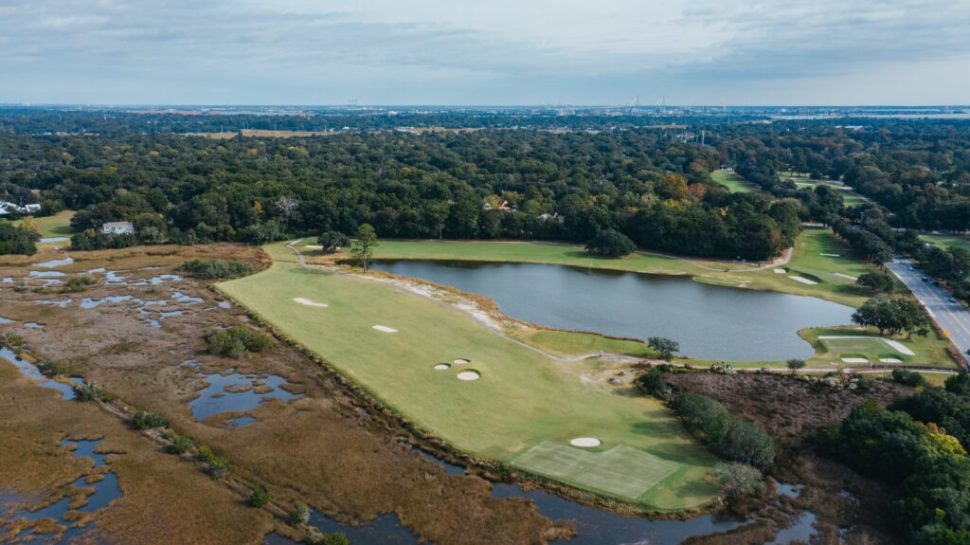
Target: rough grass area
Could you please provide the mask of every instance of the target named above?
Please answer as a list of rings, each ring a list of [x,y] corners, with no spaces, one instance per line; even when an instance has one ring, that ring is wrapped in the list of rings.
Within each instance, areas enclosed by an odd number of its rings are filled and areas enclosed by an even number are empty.
[[[716,170],[711,173],[712,180],[728,188],[733,193],[746,193],[761,190],[756,185],[746,180],[737,174],[732,170]]]
[[[40,217],[34,218],[34,222],[39,226],[41,237],[67,237],[75,233],[69,222],[76,212],[72,210],[64,210],[52,216]],[[24,220],[18,220],[13,223],[18,226]]]
[[[876,329],[861,329],[854,327],[843,328],[815,328],[800,332],[801,336],[811,343],[816,349],[816,353],[809,361],[809,366],[819,366],[830,364],[834,367],[846,365],[840,358],[866,358],[871,364],[886,365],[890,363],[880,362],[880,358],[894,358],[902,360],[901,366],[916,365],[938,367],[942,369],[959,369],[946,352],[948,341],[931,332],[926,338],[916,335],[891,337],[887,335],[881,337]],[[900,352],[882,340],[882,337],[897,341],[915,354],[909,355]],[[848,339],[819,339],[832,336],[843,337],[851,336],[858,338]],[[853,364],[863,366],[867,364]]]
[[[604,494],[629,500],[635,500],[679,469],[679,464],[663,459],[640,450],[625,446],[617,446],[603,452],[596,452],[549,441],[537,445],[514,459],[511,464],[522,469]]]
[[[636,503],[659,510],[680,510],[699,506],[711,500],[718,490],[704,478],[717,460],[687,435],[668,410],[657,401],[643,397],[622,395],[600,385],[582,383],[574,373],[588,362],[561,363],[500,336],[464,312],[382,282],[304,269],[288,263],[277,263],[260,274],[220,284],[219,288],[299,343],[322,356],[338,370],[409,419],[466,452],[508,462],[538,444],[594,434],[606,444],[636,448],[678,466],[673,476],[636,497]],[[481,380],[466,383],[455,378],[466,366],[481,373]],[[469,365],[453,365],[448,371],[435,371],[434,364],[468,357]],[[329,308],[314,308],[292,302],[298,296],[329,303]],[[377,323],[399,331],[391,336],[372,329]],[[271,250],[275,256],[286,253],[278,247]]]
[[[755,271],[756,264],[686,258],[639,253],[616,259],[590,257],[580,245],[539,242],[497,241],[382,241],[375,256],[379,259],[457,260],[494,262],[513,262],[557,264],[585,268],[607,269],[666,275],[688,275],[697,281],[710,284],[813,296],[852,306],[859,306],[873,293],[856,285],[853,279],[864,273],[876,270],[875,266],[854,253],[849,247],[829,231],[821,229],[807,229],[798,237],[790,263],[780,266],[788,271],[784,274],[776,274],[768,264]],[[814,285],[802,284],[788,276],[801,276],[818,282]],[[292,254],[281,258],[293,260]],[[839,254],[834,258],[823,254]]]

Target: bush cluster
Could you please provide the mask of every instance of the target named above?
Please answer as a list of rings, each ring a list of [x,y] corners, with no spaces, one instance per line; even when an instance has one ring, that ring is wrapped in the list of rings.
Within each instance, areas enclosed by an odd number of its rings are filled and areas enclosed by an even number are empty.
[[[202,260],[187,260],[177,269],[198,278],[221,280],[235,278],[248,275],[252,273],[252,268],[248,263],[236,261]]]
[[[166,427],[170,424],[167,419],[162,416],[155,413],[144,411],[138,411],[133,418],[133,424],[136,429],[143,430]]]
[[[204,337],[208,353],[232,357],[239,357],[252,352],[260,352],[272,346],[272,340],[269,336],[242,326],[236,326],[211,332]]]
[[[688,429],[697,436],[715,452],[723,457],[764,469],[772,466],[776,453],[773,439],[766,431],[757,425],[732,414],[716,400],[697,394],[683,394],[675,397],[668,403]]]

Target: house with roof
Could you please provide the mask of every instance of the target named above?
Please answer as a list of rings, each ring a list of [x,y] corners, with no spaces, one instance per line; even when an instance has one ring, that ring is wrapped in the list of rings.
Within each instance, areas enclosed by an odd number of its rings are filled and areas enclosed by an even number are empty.
[[[135,229],[132,223],[126,221],[124,222],[107,222],[102,225],[100,231],[103,234],[112,234],[116,235],[125,234],[135,234]]]

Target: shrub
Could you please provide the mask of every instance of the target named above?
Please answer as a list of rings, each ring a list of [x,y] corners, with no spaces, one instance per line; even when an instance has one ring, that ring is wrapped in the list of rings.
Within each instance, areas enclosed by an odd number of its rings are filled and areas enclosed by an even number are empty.
[[[204,445],[198,447],[196,459],[209,465],[208,472],[214,476],[218,477],[228,472],[230,468],[228,461],[214,453],[214,451],[208,446]]]
[[[303,542],[306,545],[350,545],[350,541],[345,534],[341,533],[324,534],[318,528],[310,528],[307,536]]]
[[[915,387],[924,386],[926,385],[926,378],[920,373],[899,368],[897,368],[892,371],[891,377],[894,382],[901,384]]]
[[[970,395],[970,373],[964,372],[959,373],[947,378],[945,382],[945,386],[946,390],[957,395],[966,396]]]
[[[75,396],[78,401],[85,402],[99,400],[107,400],[106,394],[104,391],[93,384],[82,384],[74,387]]]
[[[61,292],[80,292],[97,283],[95,278],[88,276],[75,276],[68,280],[68,281],[62,289]]]
[[[291,524],[298,525],[308,524],[310,519],[310,509],[305,503],[298,503],[290,514],[288,519]]]
[[[728,497],[748,496],[761,493],[764,489],[764,481],[762,473],[756,468],[746,464],[734,462],[730,463],[719,463],[715,468],[712,475],[722,486],[725,493]]]
[[[635,249],[635,244],[629,237],[618,231],[612,229],[608,229],[599,232],[591,239],[586,243],[586,250],[593,255],[616,258],[628,255]]]
[[[667,390],[666,382],[664,378],[664,373],[662,370],[655,368],[642,375],[636,379],[636,385],[641,391],[659,398],[665,398]]]
[[[259,485],[254,488],[247,502],[251,507],[258,508],[264,507],[269,502],[270,498],[269,492],[263,486]]]
[[[875,271],[862,274],[856,280],[857,285],[863,286],[875,291],[890,292],[894,290],[894,283],[893,279],[888,273],[880,271]]]
[[[251,352],[260,352],[272,346],[272,339],[266,335],[241,326],[236,326],[211,332],[204,337],[208,352],[231,357],[239,357]]]
[[[185,436],[179,435],[173,433],[167,437],[170,441],[170,444],[166,446],[165,450],[170,453],[181,455],[195,447],[193,441],[189,438]]]
[[[137,430],[145,430],[155,428],[166,427],[170,424],[164,417],[155,413],[144,411],[138,411],[134,417],[133,424]]]
[[[201,260],[187,260],[177,270],[187,273],[195,277],[206,279],[229,279],[248,275],[252,273],[252,268],[248,263],[235,261]]]
[[[348,236],[336,231],[327,231],[322,233],[317,237],[318,243],[322,247],[324,252],[328,253],[332,253],[343,247],[347,247],[351,242]]]

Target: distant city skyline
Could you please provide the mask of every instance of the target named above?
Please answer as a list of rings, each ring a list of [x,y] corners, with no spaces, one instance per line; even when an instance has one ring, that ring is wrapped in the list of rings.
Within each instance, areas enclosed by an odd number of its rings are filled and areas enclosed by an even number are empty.
[[[359,104],[378,105],[590,105],[659,104],[664,98],[670,105],[922,105],[970,103],[970,2],[955,0],[818,0],[813,2],[710,0],[601,0],[597,2],[485,0],[468,5],[440,0],[376,0],[356,5],[326,1],[282,0],[269,3],[241,0],[138,2],[115,0],[52,0],[0,5],[0,103],[64,104],[323,105]]]

